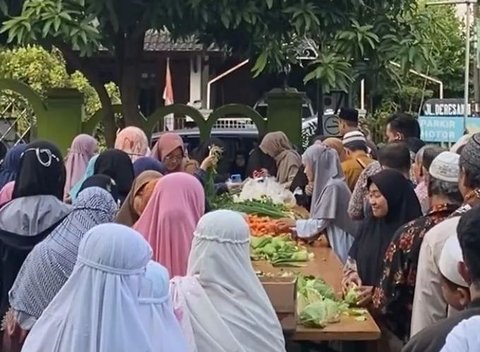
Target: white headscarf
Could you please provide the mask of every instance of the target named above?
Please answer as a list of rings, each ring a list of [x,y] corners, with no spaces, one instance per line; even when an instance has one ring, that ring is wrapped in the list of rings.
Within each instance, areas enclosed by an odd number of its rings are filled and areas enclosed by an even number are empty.
[[[125,226],[117,224],[103,224],[95,227],[86,233],[80,244],[77,261],[71,276],[43,313],[29,334],[21,351],[26,352],[86,352],[133,352],[153,352],[149,339],[143,327],[139,312],[138,295],[146,266],[152,255],[152,249],[139,233]]]
[[[158,263],[150,261],[147,266],[147,270],[143,281],[139,299],[141,317],[147,333],[150,337],[153,350],[157,352],[187,352],[187,343],[180,326],[174,314],[169,291],[169,274],[167,269]]]
[[[250,232],[245,219],[238,213],[226,210],[220,210],[206,214],[200,219],[195,232],[187,270],[188,278],[173,278],[172,283],[172,291],[177,317],[179,317],[186,337],[193,335],[194,344],[190,345],[191,351],[206,352],[281,352],[286,350],[281,327],[271,303],[253,269],[250,258],[249,242]]]

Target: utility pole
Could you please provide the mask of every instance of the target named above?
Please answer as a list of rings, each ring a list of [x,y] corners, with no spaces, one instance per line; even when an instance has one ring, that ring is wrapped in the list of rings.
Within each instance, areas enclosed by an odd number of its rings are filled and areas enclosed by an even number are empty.
[[[469,113],[469,91],[470,69],[470,47],[471,19],[472,15],[471,8],[471,4],[477,4],[477,0],[441,0],[427,3],[426,6],[437,5],[447,5],[451,4],[455,5],[464,4],[466,5],[466,13],[465,26],[466,30],[465,55],[465,64],[464,71],[465,69],[464,92],[464,118],[463,123],[464,131],[466,131],[466,124]]]
[[[479,40],[480,30],[480,24],[478,20],[480,16],[480,10],[479,6],[476,1],[473,5],[473,14],[474,42],[475,53],[474,58],[473,76],[474,90],[474,97],[475,101],[474,108],[474,112],[477,117],[480,113],[480,44]]]

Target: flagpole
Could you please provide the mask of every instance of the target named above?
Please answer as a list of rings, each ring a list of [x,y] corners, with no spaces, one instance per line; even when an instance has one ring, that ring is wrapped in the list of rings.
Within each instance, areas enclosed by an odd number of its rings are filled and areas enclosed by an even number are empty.
[[[166,64],[165,85],[163,93],[164,105],[166,106],[174,104],[173,88],[172,81],[170,66],[170,59],[171,58],[167,57]],[[169,114],[164,117],[164,130],[173,130],[175,126],[174,114]]]

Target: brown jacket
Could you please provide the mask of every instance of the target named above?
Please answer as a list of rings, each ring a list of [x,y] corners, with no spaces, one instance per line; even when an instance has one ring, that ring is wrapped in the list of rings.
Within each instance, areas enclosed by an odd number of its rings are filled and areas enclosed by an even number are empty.
[[[366,153],[362,153],[349,158],[341,164],[345,177],[346,182],[352,193],[354,189],[360,175],[366,166],[367,166],[374,161]]]

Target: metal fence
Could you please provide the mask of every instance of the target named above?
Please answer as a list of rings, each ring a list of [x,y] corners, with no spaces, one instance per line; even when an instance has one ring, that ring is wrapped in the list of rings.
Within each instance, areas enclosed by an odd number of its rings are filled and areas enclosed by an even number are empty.
[[[27,143],[29,142],[32,129],[32,124],[35,120],[35,118],[33,110],[26,99],[16,93],[6,90],[0,92],[0,141],[9,146],[12,146],[21,143]]]

